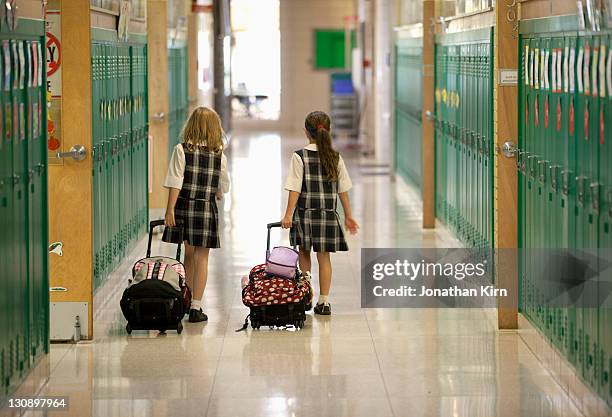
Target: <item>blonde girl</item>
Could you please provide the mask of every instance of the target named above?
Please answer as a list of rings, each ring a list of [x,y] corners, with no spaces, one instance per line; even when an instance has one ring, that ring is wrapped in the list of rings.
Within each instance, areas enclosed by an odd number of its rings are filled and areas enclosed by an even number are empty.
[[[189,313],[189,322],[207,321],[208,317],[203,311],[202,300],[207,281],[209,249],[220,247],[218,220],[218,212],[216,200],[229,191],[230,180],[227,168],[227,159],[223,153],[224,143],[224,134],[219,116],[214,110],[204,107],[199,107],[193,111],[182,131],[182,142],[174,148],[164,185],[169,191],[165,221],[166,227],[162,240],[177,243],[182,235],[185,245],[185,263],[187,284],[192,288],[193,297]],[[181,221],[177,228],[177,220]]]

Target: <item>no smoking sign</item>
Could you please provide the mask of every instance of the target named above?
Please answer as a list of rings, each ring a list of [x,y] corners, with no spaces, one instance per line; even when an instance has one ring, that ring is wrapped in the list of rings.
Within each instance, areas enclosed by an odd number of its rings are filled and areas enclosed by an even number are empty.
[[[59,40],[52,34],[47,32],[47,40],[46,44],[47,52],[47,76],[50,77],[59,70],[61,63],[61,48]]]

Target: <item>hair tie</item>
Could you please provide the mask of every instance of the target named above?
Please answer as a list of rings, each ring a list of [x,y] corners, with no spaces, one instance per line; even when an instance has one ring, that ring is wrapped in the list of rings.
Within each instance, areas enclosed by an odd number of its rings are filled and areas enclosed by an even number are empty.
[[[326,131],[326,127],[322,124],[318,124],[320,125],[317,125],[317,130],[321,129],[325,129]]]

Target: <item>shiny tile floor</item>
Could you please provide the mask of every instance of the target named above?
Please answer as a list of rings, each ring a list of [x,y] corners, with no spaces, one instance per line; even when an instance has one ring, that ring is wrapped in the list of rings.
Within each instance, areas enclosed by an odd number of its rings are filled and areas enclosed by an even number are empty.
[[[351,253],[334,255],[333,317],[309,317],[304,331],[267,330],[236,333],[247,313],[240,300],[240,277],[263,258],[265,247],[265,223],[280,219],[284,204],[283,185],[290,153],[303,143],[299,136],[270,133],[235,134],[230,153],[233,189],[224,203],[223,248],[213,252],[204,306],[211,320],[205,324],[187,324],[182,335],[171,332],[162,336],[154,332],[136,332],[129,338],[117,303],[131,264],[144,253],[144,239],[96,298],[95,342],[76,345],[53,345],[51,353],[51,378],[43,394],[70,396],[70,410],[57,416],[141,417],[148,416],[249,416],[301,416],[520,417],[567,417],[580,415],[564,392],[516,333],[495,332],[495,311],[479,310],[364,310],[360,308],[360,247],[448,247],[460,244],[445,230],[423,231],[420,227],[420,204],[418,194],[403,185],[392,183],[386,175],[362,175],[356,154],[346,151],[355,186],[351,196],[362,233],[350,239]],[[172,249],[156,242],[158,252],[172,253]]]

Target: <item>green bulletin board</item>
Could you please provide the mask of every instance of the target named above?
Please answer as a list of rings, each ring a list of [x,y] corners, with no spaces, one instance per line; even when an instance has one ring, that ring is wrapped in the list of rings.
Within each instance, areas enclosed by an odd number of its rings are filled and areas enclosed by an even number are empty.
[[[314,30],[315,44],[315,56],[314,65],[315,69],[345,69],[345,33],[344,29],[333,29],[331,30]],[[351,46],[353,49],[356,45],[356,35],[354,29],[351,33]]]

